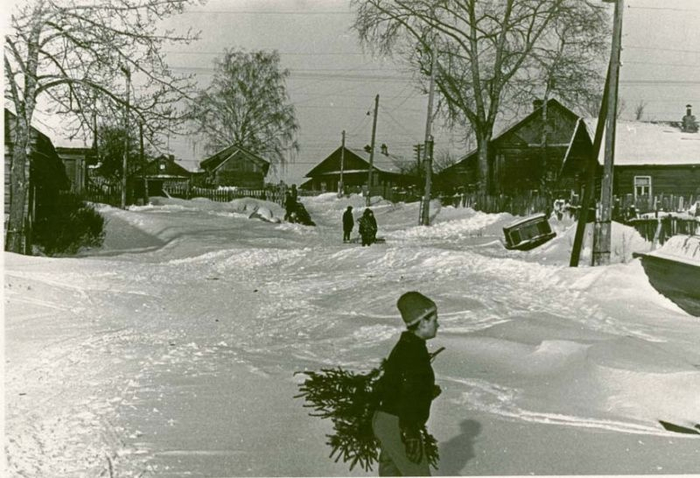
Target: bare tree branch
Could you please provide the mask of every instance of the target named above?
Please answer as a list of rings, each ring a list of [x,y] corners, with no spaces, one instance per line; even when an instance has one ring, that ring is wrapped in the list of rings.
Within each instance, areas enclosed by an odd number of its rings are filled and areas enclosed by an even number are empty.
[[[197,0],[103,0],[97,2],[85,2],[81,0],[28,0],[16,6],[11,16],[9,33],[5,37],[5,76],[7,80],[5,96],[12,100],[17,116],[17,145],[28,145],[31,122],[37,105],[44,96],[53,103],[57,113],[67,116],[63,124],[72,127],[71,133],[93,130],[89,120],[95,111],[117,114],[125,104],[121,67],[128,64],[136,74],[135,79],[145,86],[130,104],[127,113],[143,122],[152,133],[173,130],[185,118],[173,106],[192,90],[191,77],[172,75],[164,61],[162,47],[170,42],[189,43],[197,38],[191,32],[181,35],[159,30],[158,21],[182,12],[187,7],[201,2]],[[18,151],[27,147],[13,149],[12,186],[13,190],[9,228],[19,237],[11,237],[6,244],[9,251],[21,252],[26,181],[24,172],[27,156]]]
[[[204,135],[207,140],[207,148],[211,153],[233,144],[237,144],[268,159],[273,165],[285,163],[298,148],[295,136],[299,127],[295,117],[294,108],[290,105],[285,83],[290,71],[281,69],[278,52],[225,50],[223,56],[215,60],[215,75],[209,88],[199,93],[196,100],[191,103],[189,113],[196,132]]]
[[[488,190],[488,149],[495,123],[504,110],[519,102],[528,102],[546,87],[539,72],[547,70],[546,76],[557,77],[554,93],[575,90],[580,96],[601,86],[604,66],[595,60],[601,57],[608,38],[609,19],[604,9],[581,0],[508,0],[492,1],[470,0],[353,0],[352,4],[356,10],[355,29],[363,46],[384,55],[397,55],[406,60],[418,74],[417,80],[424,85],[429,74],[430,56],[437,55],[436,83],[442,115],[450,126],[459,127],[470,124],[477,138],[482,192]],[[572,36],[557,57],[557,28]]]

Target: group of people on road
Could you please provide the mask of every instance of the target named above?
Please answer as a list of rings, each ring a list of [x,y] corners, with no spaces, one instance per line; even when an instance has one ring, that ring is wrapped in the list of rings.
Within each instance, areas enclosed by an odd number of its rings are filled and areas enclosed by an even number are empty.
[[[375,242],[376,242],[377,226],[376,219],[372,210],[366,207],[361,217],[357,221],[359,226],[359,230],[362,246],[368,246]],[[351,232],[354,227],[355,221],[352,211],[354,209],[349,205],[343,215],[343,242],[345,243],[350,242],[350,238]]]

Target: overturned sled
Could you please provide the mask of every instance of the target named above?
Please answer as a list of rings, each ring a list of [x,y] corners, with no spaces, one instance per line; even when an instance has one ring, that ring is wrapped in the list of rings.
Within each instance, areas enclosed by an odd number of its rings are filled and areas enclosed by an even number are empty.
[[[503,228],[505,239],[505,248],[511,250],[530,250],[543,244],[556,236],[552,229],[544,213],[539,213],[527,217],[514,222]]]

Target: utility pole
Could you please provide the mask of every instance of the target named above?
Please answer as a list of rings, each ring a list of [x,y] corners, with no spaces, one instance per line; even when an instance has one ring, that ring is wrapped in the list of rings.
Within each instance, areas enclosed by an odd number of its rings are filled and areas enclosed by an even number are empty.
[[[375,98],[375,103],[373,123],[370,150],[370,157],[368,179],[368,188],[366,200],[366,206],[369,207],[371,200],[371,191],[373,176],[373,163],[375,148],[376,130],[378,110],[379,98],[379,94],[377,94]]]
[[[598,166],[598,158],[604,131],[604,125],[607,113],[608,95],[608,88],[610,81],[610,65],[607,72],[605,85],[592,149],[586,170],[586,179],[582,201],[580,205],[578,221],[570,261],[570,267],[578,267],[589,210],[593,202],[595,190],[595,179]]]
[[[421,162],[421,153],[423,145],[423,144],[418,143],[420,144],[416,144],[412,147],[416,155],[416,163],[418,174],[420,174]]]
[[[432,128],[433,104],[435,84],[435,74],[437,63],[436,41],[433,40],[431,71],[429,90],[428,106],[425,136],[424,159],[425,173],[425,188],[423,202],[421,209],[421,216],[419,219],[419,224],[427,226],[430,225],[430,208],[431,190],[432,168],[434,143],[431,132]]]
[[[344,190],[344,180],[343,176],[344,172],[344,161],[345,139],[345,130],[343,130],[342,133],[341,151],[340,170],[340,176],[338,188],[338,198],[342,197]]]
[[[431,134],[425,144],[425,158],[424,162],[425,168],[425,189],[423,201],[423,206],[421,209],[421,213],[420,224],[426,226],[430,226],[430,209],[431,187],[432,167],[434,147],[434,141]]]
[[[128,117],[129,113],[131,80],[131,74],[128,66],[122,66],[122,70],[126,77],[126,104],[124,116],[124,132],[125,138],[124,142],[123,165],[121,199],[121,208],[125,210],[126,206],[127,180],[128,149],[129,145],[129,135],[128,130],[129,124]]]
[[[617,99],[620,63],[622,27],[623,0],[602,0],[608,3],[615,2],[613,39],[610,63],[610,79],[608,97],[605,138],[605,156],[604,169],[601,187],[601,202],[600,219],[596,222],[593,249],[593,265],[605,265],[610,264],[613,178],[614,156],[617,110]]]

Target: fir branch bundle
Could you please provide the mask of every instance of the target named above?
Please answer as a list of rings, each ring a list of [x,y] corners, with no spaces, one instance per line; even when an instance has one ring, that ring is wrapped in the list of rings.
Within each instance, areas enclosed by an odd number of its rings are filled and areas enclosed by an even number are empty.
[[[333,423],[334,433],[329,435],[327,443],[331,448],[331,456],[337,462],[342,458],[345,463],[350,462],[350,471],[358,464],[366,471],[372,470],[372,465],[378,461],[379,445],[372,428],[372,418],[379,404],[378,388],[377,384],[381,377],[382,371],[381,367],[375,368],[364,374],[345,370],[338,367],[331,369],[323,369],[319,372],[308,371],[298,372],[308,377],[299,387],[300,393],[294,398],[305,398],[305,407],[315,410],[309,415],[324,418],[330,418]],[[437,469],[439,456],[436,439],[424,427],[422,430],[425,455],[430,465]]]
[[[372,418],[378,404],[374,386],[381,373],[380,369],[376,368],[365,374],[347,371],[339,367],[334,369],[323,369],[319,372],[300,372],[308,377],[304,383],[299,386],[300,394],[294,397],[306,399],[305,407],[315,409],[310,415],[333,420],[334,433],[328,436],[328,443],[332,450],[330,455],[337,462],[342,458],[344,463],[350,461],[350,471],[358,464],[366,471],[372,470],[372,464],[378,460],[378,442],[372,430]]]

